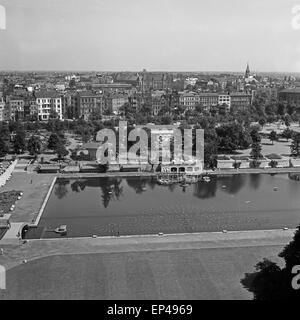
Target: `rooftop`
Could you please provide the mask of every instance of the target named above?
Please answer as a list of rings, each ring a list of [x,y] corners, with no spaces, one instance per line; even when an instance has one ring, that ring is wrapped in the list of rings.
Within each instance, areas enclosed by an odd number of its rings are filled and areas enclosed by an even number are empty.
[[[61,96],[58,92],[54,91],[36,91],[34,95],[35,95],[36,98],[60,98]]]
[[[83,144],[82,149],[98,149],[101,145],[101,143],[97,142],[89,142],[91,143],[87,143]]]
[[[294,87],[296,88],[291,88],[282,90],[278,93],[296,93],[300,94],[300,87]]]
[[[98,95],[92,91],[86,90],[88,91],[78,91],[77,94],[81,97],[96,97],[100,95],[98,93]]]

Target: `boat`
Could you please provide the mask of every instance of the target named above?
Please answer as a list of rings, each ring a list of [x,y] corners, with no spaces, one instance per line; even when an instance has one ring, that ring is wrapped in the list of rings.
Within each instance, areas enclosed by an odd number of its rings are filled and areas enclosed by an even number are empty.
[[[167,186],[172,184],[173,182],[171,180],[167,179],[158,179],[157,181],[159,185],[162,185]]]
[[[67,226],[65,225],[61,225],[61,226],[55,229],[54,232],[59,234],[63,235],[67,234]]]
[[[211,180],[209,176],[204,176],[203,179],[204,182],[210,182]]]
[[[163,179],[158,179],[157,182],[159,185],[163,185],[164,181]]]

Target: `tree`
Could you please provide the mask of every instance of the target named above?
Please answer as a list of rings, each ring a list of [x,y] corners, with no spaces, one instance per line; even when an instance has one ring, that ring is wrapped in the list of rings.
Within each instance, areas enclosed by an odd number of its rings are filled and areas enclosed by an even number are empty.
[[[63,144],[63,143],[60,142],[56,147],[55,151],[57,154],[59,160],[61,160],[67,156],[68,155],[68,151]]]
[[[59,119],[59,115],[56,110],[52,109],[50,110],[49,119]]]
[[[295,133],[297,134],[294,134],[292,143],[291,144],[291,152],[292,156],[299,157],[300,155],[300,133]]]
[[[291,116],[288,114],[284,116],[284,121],[286,126],[289,127],[290,127],[292,120]]]
[[[263,128],[266,123],[266,119],[264,118],[260,118],[258,122],[261,126]]]
[[[278,166],[278,162],[274,160],[272,160],[269,164],[270,167],[272,168],[276,168]]]
[[[282,137],[286,139],[287,141],[292,138],[293,133],[292,130],[291,130],[288,128],[286,128],[282,133]]]
[[[39,137],[33,135],[29,140],[27,146],[28,152],[29,150],[30,155],[36,156],[41,153],[42,143]]]
[[[273,144],[275,143],[273,142],[278,140],[278,136],[276,132],[275,131],[271,131],[271,133],[269,135],[269,140],[272,141],[272,145]]]
[[[217,165],[217,144],[213,142],[208,142],[210,143],[205,143],[204,152],[204,163],[206,168],[215,168]]]
[[[166,115],[162,117],[161,120],[162,125],[170,125],[172,122],[172,120],[170,116],[168,115]]]
[[[48,143],[48,149],[55,151],[57,147],[60,141],[60,139],[58,135],[59,134],[53,133],[52,133],[49,138]]]
[[[14,139],[14,149],[15,153],[19,154],[24,152],[26,149],[26,134],[24,130],[18,130]]]
[[[257,129],[252,129],[250,133],[253,143],[260,143],[261,141],[261,137]]]
[[[252,141],[252,140],[247,129],[243,128],[244,127],[240,124],[234,122],[229,124],[223,125],[217,128],[216,129],[216,130],[218,137],[219,142],[218,145],[219,150],[224,150],[230,152],[234,151],[238,149],[246,149],[251,145]]]
[[[101,120],[102,118],[102,113],[100,109],[93,109],[92,113],[90,115],[89,120],[94,121]]]
[[[152,106],[150,104],[146,103],[144,104],[143,104],[140,110],[141,114],[144,115],[151,115],[152,113]]]
[[[300,290],[294,290],[292,283],[296,276],[292,271],[294,267],[300,265],[300,226],[298,226],[292,241],[277,255],[285,260],[285,265],[282,269],[275,263],[267,259],[264,259],[255,266],[255,272],[245,274],[245,277],[241,281],[242,285],[249,291],[253,293],[254,300],[289,300],[299,301],[300,295]]]
[[[195,112],[198,114],[202,114],[204,110],[204,108],[202,104],[196,104],[195,108]]]
[[[0,157],[2,157],[6,156],[9,151],[9,147],[6,141],[1,137],[0,138]]]
[[[252,158],[256,160],[262,158],[262,152],[261,154],[262,147],[261,149],[261,144],[257,142],[256,142],[252,144],[252,149],[250,154]]]

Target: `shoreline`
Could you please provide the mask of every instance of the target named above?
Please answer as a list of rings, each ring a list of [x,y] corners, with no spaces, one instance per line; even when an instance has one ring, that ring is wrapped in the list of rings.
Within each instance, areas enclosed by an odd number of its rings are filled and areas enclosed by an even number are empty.
[[[208,170],[204,170],[202,175],[210,175],[215,176],[247,174],[283,174],[296,173],[300,173],[300,167],[295,168],[283,168],[251,169],[232,169],[214,170],[216,171]],[[120,177],[124,178],[129,177],[155,177],[162,173],[158,172],[108,172],[106,173],[71,173],[73,174],[53,173],[52,175],[58,178],[64,178],[68,179],[77,178],[89,178],[96,177],[94,178],[109,177]],[[43,173],[39,173],[39,175],[43,175]]]
[[[39,223],[54,187],[58,179],[79,179],[102,178],[110,177],[111,178],[155,178],[160,173],[146,172],[111,172],[98,174],[93,173],[65,174],[46,174],[51,179],[51,183],[49,183],[47,192],[42,201],[35,219],[32,219],[32,216],[27,215],[25,219],[19,219],[15,222],[12,215],[12,222],[23,223],[32,228],[38,227]],[[247,174],[277,174],[300,173],[300,168],[270,168],[268,169],[233,169],[210,171],[204,171],[203,175],[220,176],[238,175]],[[124,235],[119,238],[133,237],[136,238],[138,237],[157,236],[156,234],[145,234],[141,235],[138,234],[134,235]],[[227,231],[228,233],[237,232],[248,232],[259,231],[259,229],[241,229],[243,230]],[[223,231],[220,230],[218,231],[207,231],[192,233],[191,234],[219,233]],[[45,176],[44,174],[40,174],[34,173],[36,178]],[[169,236],[178,234],[183,235],[181,232],[173,234],[163,234]],[[110,236],[99,236],[100,239],[110,238]],[[80,239],[93,237],[91,235],[87,237],[79,237]],[[49,240],[49,238],[45,239],[34,239],[35,240]],[[55,240],[60,238],[51,238]],[[75,238],[67,238],[70,239],[77,239]],[[27,239],[32,241],[33,239]]]
[[[57,178],[58,177],[54,177],[54,178],[50,186],[45,198],[39,211],[38,215],[35,220],[34,223],[31,224],[30,227],[37,227],[44,211],[49,199],[56,182]]]
[[[29,239],[23,239],[29,242],[42,240],[43,241],[63,241],[78,240],[76,241],[85,240],[100,240],[105,242],[113,239],[126,240],[130,241],[140,239],[154,239],[189,238],[195,238],[199,241],[218,240],[218,239],[231,240],[239,238],[243,240],[248,239],[252,239],[254,234],[257,237],[254,239],[264,238],[271,239],[270,235],[280,236],[284,236],[289,235],[295,233],[297,229],[291,228],[284,228],[280,229],[253,230],[252,230],[218,231],[206,231],[202,232],[182,233],[166,233],[133,235],[107,236],[99,236],[79,237],[51,238]]]
[[[9,268],[22,264],[22,259],[26,257],[26,261],[31,261],[45,257],[56,255],[105,253],[139,252],[156,251],[179,250],[238,248],[247,247],[286,246],[292,239],[295,233],[296,229],[290,229],[286,230],[278,229],[276,230],[261,230],[239,231],[231,231],[226,233],[218,232],[212,232],[176,234],[166,234],[162,236],[156,235],[109,237],[102,237],[94,238],[90,237],[82,238],[73,238],[31,239],[23,243],[24,240],[8,239],[0,242],[2,247],[7,253],[17,247],[19,247],[17,256],[8,254],[3,262]]]

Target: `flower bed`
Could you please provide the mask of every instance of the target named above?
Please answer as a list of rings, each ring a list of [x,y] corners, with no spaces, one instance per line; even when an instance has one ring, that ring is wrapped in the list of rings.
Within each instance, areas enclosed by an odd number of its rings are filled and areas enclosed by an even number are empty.
[[[0,215],[2,215],[8,213],[9,213],[11,206],[17,201],[19,196],[20,196],[20,191],[14,191],[16,190],[12,191],[4,192],[0,193]]]

